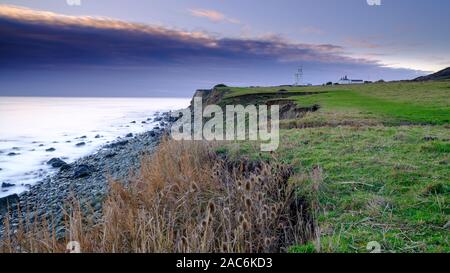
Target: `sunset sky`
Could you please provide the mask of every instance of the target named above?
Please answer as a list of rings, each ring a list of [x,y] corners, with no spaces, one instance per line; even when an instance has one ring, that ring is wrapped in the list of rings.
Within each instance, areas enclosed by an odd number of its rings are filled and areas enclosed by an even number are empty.
[[[206,0],[202,1],[148,0],[81,0],[81,6],[68,5],[66,0],[0,0],[0,95],[93,96],[189,96],[197,88],[206,88],[221,82],[232,85],[273,85],[294,83],[293,75],[297,67],[302,66],[305,71],[304,82],[315,84],[338,80],[342,75],[367,80],[386,80],[409,79],[450,66],[450,1],[434,0],[381,0],[381,6],[369,6],[366,0],[263,0]]]

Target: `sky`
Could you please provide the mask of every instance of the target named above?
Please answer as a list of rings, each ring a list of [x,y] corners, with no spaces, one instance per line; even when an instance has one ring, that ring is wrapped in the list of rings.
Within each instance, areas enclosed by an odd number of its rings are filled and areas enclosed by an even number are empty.
[[[80,0],[80,5],[72,5],[79,0],[0,0],[0,95],[55,96],[144,96],[189,97],[197,88],[208,88],[218,83],[243,86],[293,84],[295,70],[301,66],[304,71],[303,83],[321,84],[330,81],[337,81],[346,74],[351,78],[369,80],[392,80],[411,79],[450,66],[450,15],[450,1],[440,0],[368,0],[382,5],[369,5],[367,0],[183,0]]]

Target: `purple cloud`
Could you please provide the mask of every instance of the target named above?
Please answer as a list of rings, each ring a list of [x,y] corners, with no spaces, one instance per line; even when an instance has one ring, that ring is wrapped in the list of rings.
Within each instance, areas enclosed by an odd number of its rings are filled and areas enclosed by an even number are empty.
[[[69,16],[0,4],[0,68],[1,95],[82,95],[115,96],[124,95],[124,89],[127,96],[147,96],[149,86],[154,89],[152,95],[165,96],[178,96],[182,94],[189,96],[193,89],[208,87],[216,83],[223,82],[233,85],[264,85],[289,84],[293,82],[293,74],[301,63],[305,69],[305,81],[315,83],[334,81],[345,75],[361,78],[405,79],[417,77],[417,71],[387,68],[375,61],[350,57],[340,45],[293,43],[276,36],[250,39],[218,37],[201,32],[191,32],[164,27],[125,22],[108,18]]]
[[[294,44],[275,38],[255,39],[218,38],[199,32],[189,32],[170,29],[160,26],[152,26],[120,21],[107,18],[66,16],[48,12],[37,11],[11,6],[0,6],[0,12],[2,53],[1,57],[4,63],[13,64],[47,65],[56,64],[78,65],[95,64],[124,65],[141,65],[145,66],[162,62],[173,63],[182,63],[188,61],[207,62],[213,60],[220,60],[226,62],[268,60],[283,62],[291,62],[314,61],[326,63],[337,63],[358,64],[362,63],[373,64],[371,61],[347,57],[340,53],[344,50],[340,46],[328,44],[317,45],[311,44]]]

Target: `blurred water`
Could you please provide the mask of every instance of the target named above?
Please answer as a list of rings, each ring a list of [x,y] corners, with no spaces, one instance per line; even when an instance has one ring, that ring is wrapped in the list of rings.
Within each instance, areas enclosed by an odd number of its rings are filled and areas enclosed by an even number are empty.
[[[102,145],[130,133],[139,133],[150,130],[156,125],[153,121],[146,121],[157,112],[180,109],[189,106],[189,99],[157,98],[55,98],[33,97],[0,97],[0,187],[3,182],[15,185],[14,187],[0,188],[0,198],[15,193],[20,193],[52,171],[45,163],[52,158],[59,157],[69,163],[83,156],[94,152]],[[76,143],[86,142],[84,146],[76,146]],[[46,150],[51,148],[56,150],[52,152]]]

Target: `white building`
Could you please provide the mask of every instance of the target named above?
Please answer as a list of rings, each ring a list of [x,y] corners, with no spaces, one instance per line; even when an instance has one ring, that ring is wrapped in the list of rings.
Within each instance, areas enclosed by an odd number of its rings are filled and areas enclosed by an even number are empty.
[[[349,79],[348,76],[345,76],[340,79],[339,84],[363,84],[364,82],[363,80],[355,79]]]

